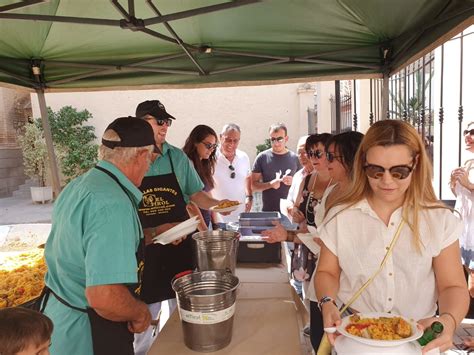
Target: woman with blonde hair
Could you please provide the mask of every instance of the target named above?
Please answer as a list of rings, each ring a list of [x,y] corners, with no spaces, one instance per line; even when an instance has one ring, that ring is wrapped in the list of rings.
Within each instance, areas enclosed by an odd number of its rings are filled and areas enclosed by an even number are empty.
[[[443,351],[451,347],[455,330],[467,312],[469,300],[461,264],[458,239],[462,228],[461,221],[437,199],[431,181],[431,165],[418,132],[410,124],[396,120],[386,120],[375,123],[367,132],[356,154],[353,169],[354,177],[351,189],[332,203],[322,227],[318,230],[323,244],[316,276],[315,287],[323,317],[324,326],[329,327],[340,324],[341,320],[338,307],[349,302],[353,295],[370,279],[368,285],[350,305],[351,312],[378,312],[391,313],[417,320],[423,328],[427,328],[435,321],[440,321],[444,327],[442,334],[423,349],[423,354],[436,347]],[[435,317],[438,303],[440,316]],[[328,335],[330,341],[334,342],[334,335]],[[386,256],[387,263],[381,263]]]

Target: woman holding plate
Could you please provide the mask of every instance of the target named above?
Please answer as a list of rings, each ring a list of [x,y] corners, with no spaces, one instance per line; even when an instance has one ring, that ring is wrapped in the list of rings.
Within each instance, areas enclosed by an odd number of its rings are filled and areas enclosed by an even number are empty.
[[[203,191],[209,193],[214,187],[214,183],[213,176],[216,163],[216,151],[218,139],[217,135],[213,129],[206,125],[198,125],[192,130],[185,143],[183,150],[188,157],[192,162],[199,176],[205,185]],[[204,220],[205,230],[208,227],[211,219],[211,212],[208,210],[199,209]]]
[[[323,243],[316,275],[315,286],[325,327],[332,327],[341,323],[338,306],[348,303],[355,293],[362,289],[361,293],[350,305],[352,312],[380,312],[396,314],[417,320],[423,328],[427,328],[435,321],[440,321],[444,327],[443,333],[424,348],[423,353],[435,348],[443,351],[451,347],[455,330],[467,312],[469,299],[461,264],[458,239],[462,228],[461,222],[451,210],[438,201],[431,183],[431,165],[418,132],[410,124],[397,120],[378,121],[370,127],[361,144],[354,161],[354,179],[350,190],[328,205],[328,211],[323,226],[318,231]],[[438,303],[440,316],[435,318]],[[330,341],[334,342],[334,335],[329,335]],[[381,265],[384,258],[388,261]],[[364,282],[369,284],[363,289]]]

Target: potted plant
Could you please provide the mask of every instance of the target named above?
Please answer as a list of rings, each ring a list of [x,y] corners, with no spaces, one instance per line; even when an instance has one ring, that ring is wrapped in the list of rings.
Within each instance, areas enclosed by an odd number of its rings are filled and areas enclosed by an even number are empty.
[[[36,180],[39,186],[30,186],[33,202],[40,202],[44,203],[53,199],[52,186],[46,186],[46,181],[48,162],[48,158],[46,142],[40,125],[37,121],[25,125],[23,134],[19,138],[19,142],[23,152],[23,161],[25,174],[32,179]]]

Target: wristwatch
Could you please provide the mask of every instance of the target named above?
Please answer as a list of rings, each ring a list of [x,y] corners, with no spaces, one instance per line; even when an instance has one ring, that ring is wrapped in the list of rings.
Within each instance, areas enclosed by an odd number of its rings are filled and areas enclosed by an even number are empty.
[[[320,301],[317,302],[317,305],[320,311],[322,311],[322,307],[325,303],[330,302],[332,302],[337,308],[337,305],[335,301],[332,297],[328,296],[325,296],[321,298]]]
[[[251,195],[246,195],[246,198],[250,200],[251,202],[253,200],[253,196]]]

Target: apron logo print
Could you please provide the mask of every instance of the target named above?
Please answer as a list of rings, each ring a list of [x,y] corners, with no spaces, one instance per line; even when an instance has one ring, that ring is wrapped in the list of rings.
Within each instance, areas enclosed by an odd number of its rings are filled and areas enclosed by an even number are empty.
[[[143,203],[144,207],[149,207],[147,208],[154,207],[164,206],[169,204],[170,203],[161,197],[157,197],[157,196],[153,194],[143,195]]]

